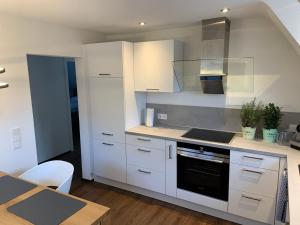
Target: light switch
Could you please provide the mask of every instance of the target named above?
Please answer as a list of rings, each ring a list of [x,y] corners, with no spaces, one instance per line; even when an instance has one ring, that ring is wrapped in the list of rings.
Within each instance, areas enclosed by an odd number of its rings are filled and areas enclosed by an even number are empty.
[[[19,127],[15,127],[11,129],[11,130],[12,146],[14,150],[19,149],[22,147],[22,142],[21,129]]]

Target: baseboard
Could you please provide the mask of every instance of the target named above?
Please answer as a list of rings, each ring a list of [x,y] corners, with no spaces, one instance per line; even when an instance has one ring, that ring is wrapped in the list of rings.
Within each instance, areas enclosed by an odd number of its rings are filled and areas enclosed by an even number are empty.
[[[179,199],[159,193],[151,191],[141,188],[123,183],[96,176],[94,176],[94,181],[100,183],[115,187],[139,194],[149,197],[172,204],[195,211],[219,218],[229,221],[244,225],[265,225],[267,224],[251,220],[225,212],[214,209]]]

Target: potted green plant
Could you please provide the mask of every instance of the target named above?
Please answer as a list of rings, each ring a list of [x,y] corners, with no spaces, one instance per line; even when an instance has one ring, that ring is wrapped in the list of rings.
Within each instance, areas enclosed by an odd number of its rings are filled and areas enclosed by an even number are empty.
[[[253,99],[253,100],[249,102],[242,105],[241,113],[240,114],[242,126],[242,130],[243,136],[245,139],[253,140],[255,138],[256,128],[256,127],[260,120],[262,115],[263,105],[260,101],[257,105],[256,100],[257,99]]]
[[[281,109],[273,103],[270,103],[264,107],[263,114],[264,125],[263,132],[263,138],[265,142],[274,143],[276,140],[278,133],[278,127],[279,127],[282,116]]]

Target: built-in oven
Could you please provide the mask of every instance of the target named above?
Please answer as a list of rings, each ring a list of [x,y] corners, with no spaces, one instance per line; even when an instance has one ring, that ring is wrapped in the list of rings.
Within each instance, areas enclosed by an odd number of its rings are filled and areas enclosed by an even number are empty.
[[[226,149],[219,148],[201,145],[189,144],[190,143],[177,142],[177,186],[178,188],[214,198],[221,200],[228,201],[229,175],[229,171],[230,151]]]

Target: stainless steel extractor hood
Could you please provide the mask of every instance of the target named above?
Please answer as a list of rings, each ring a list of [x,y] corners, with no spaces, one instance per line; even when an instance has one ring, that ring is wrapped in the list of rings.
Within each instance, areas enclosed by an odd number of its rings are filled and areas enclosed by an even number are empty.
[[[203,93],[210,94],[224,94],[224,84],[226,81],[226,76],[228,73],[228,60],[229,46],[230,24],[230,20],[224,17],[216,18],[204,20],[202,22],[202,33],[201,52],[200,71],[199,75],[203,91]]]

